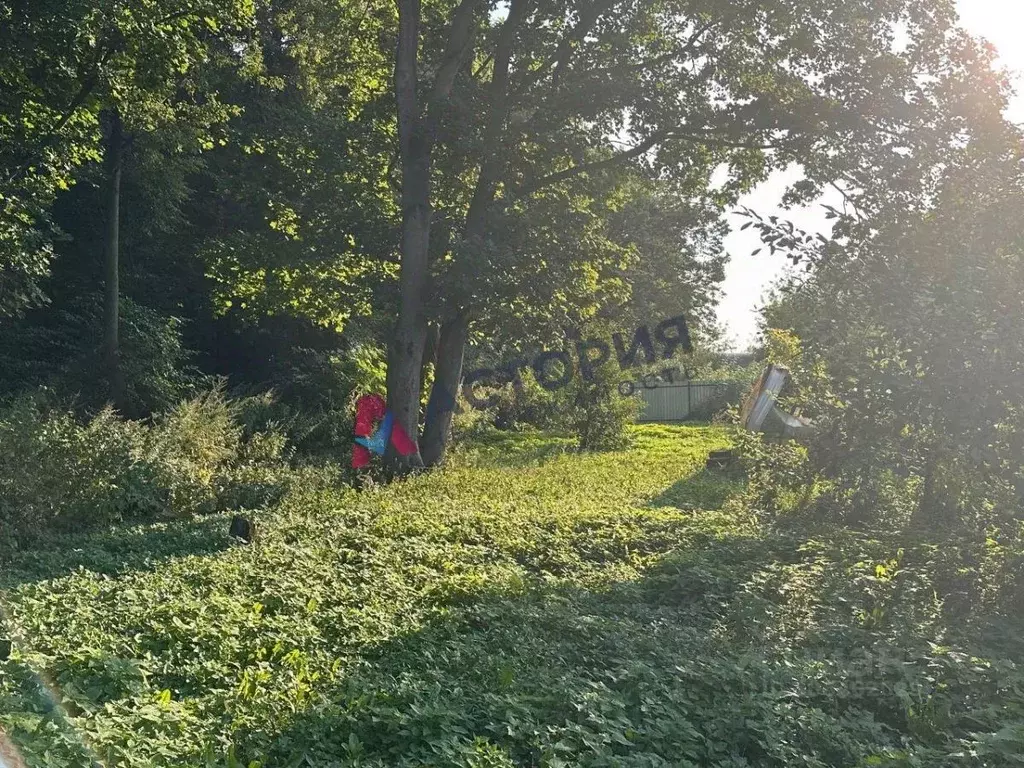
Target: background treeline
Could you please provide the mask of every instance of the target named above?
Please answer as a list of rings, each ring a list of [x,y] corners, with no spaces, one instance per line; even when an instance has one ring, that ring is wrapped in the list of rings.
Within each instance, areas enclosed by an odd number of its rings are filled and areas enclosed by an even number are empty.
[[[958,29],[947,0],[608,3],[364,2],[305,0],[4,0],[0,7],[0,390],[6,402],[8,478],[16,477],[28,444],[50,457],[57,432],[87,452],[92,433],[181,423],[195,446],[207,444],[204,419],[174,420],[173,414],[218,402],[235,416],[225,455],[200,473],[206,484],[259,435],[284,435],[292,457],[346,455],[351,401],[360,392],[385,390],[399,417],[423,434],[425,464],[441,461],[451,432],[451,412],[424,424],[432,380],[448,387],[470,363],[502,360],[684,313],[699,348],[715,349],[714,307],[723,273],[724,211],[773,169],[799,162],[806,175],[788,197],[799,203],[837,185],[850,203],[805,289],[778,306],[796,332],[831,356],[847,348],[808,324],[813,316],[848,333],[882,309],[881,297],[855,293],[847,279],[901,285],[871,264],[902,270],[906,237],[975,215],[937,197],[953,169],[1001,170],[1010,189],[1017,136],[1001,119],[1008,84],[991,66],[991,52]],[[601,377],[551,396],[532,383],[489,419],[573,429],[584,447],[616,445],[636,404],[618,398],[612,378]],[[958,462],[945,422],[929,421],[919,434],[949,438],[933,478]],[[155,434],[119,442],[121,456],[157,455]],[[922,257],[916,281],[959,281]],[[788,250],[797,235],[778,232],[772,244]],[[4,495],[8,510],[30,508],[11,491]],[[152,509],[152,503],[116,503],[118,510]],[[998,252],[989,238],[964,245]]]
[[[397,309],[399,212],[393,81],[394,9],[388,4],[252,3],[83,3],[6,4],[3,10],[4,187],[2,382],[7,394],[46,385],[93,409],[111,401],[123,415],[140,417],[169,407],[214,376],[228,376],[233,387],[275,388],[281,400],[303,408],[343,409],[344,395],[353,388],[382,388],[376,351],[386,345]],[[687,200],[622,174],[610,188],[621,201],[587,200],[570,220],[561,206],[519,221],[557,235],[540,244],[526,231],[503,231],[500,246],[510,253],[532,247],[531,258],[559,261],[582,273],[559,294],[517,318],[531,328],[506,332],[503,343],[542,343],[585,314],[579,296],[624,323],[686,309],[697,326],[706,325],[722,266],[717,194]],[[626,273],[649,284],[645,306],[628,301]],[[587,237],[587,252],[564,254],[566,247],[581,248],[577,237]],[[460,173],[455,159],[438,176]],[[637,228],[637,213],[649,217],[648,226]]]
[[[197,494],[209,497],[222,469],[249,461],[241,444],[275,434],[289,446],[268,452],[280,460],[348,459],[353,398],[386,389],[387,345],[398,313],[401,215],[394,79],[397,15],[392,3],[250,2],[128,1],[0,3],[0,378],[5,532],[48,518],[70,524],[195,507],[176,503],[174,470],[157,456],[196,456]],[[713,191],[695,186],[686,193],[625,166],[575,192],[544,200],[496,225],[490,258],[517,262],[470,341],[476,359],[503,361],[510,350],[563,344],[570,328],[627,328],[684,312],[700,339],[716,339],[711,317],[723,268],[721,211],[741,185]],[[493,422],[508,428],[528,425],[575,429],[587,448],[619,444],[637,403],[617,397],[616,378],[586,392],[546,393],[526,374],[528,390],[516,403],[509,387],[502,407],[484,415],[467,412],[467,429]],[[466,203],[457,183],[479,138],[459,123],[478,107],[471,103],[445,123],[452,151],[435,162],[438,227]],[[451,235],[437,238],[437,263],[452,259]],[[427,10],[439,30],[450,7],[435,4]],[[590,415],[607,414],[607,428],[595,432]],[[425,358],[420,376],[428,384],[435,366]]]
[[[1024,356],[1024,235],[1017,212],[1024,201],[1021,136],[1009,129],[984,144],[959,150],[956,162],[937,174],[925,200],[910,207],[882,205],[874,212],[855,207],[837,217],[846,237],[827,242],[802,235],[785,225],[754,219],[768,242],[808,264],[809,275],[783,283],[766,313],[770,356],[794,370],[797,382],[790,398],[818,423],[818,432],[808,446],[771,446],[751,440],[761,510],[789,518],[821,517],[857,526],[882,526],[957,541],[959,545],[1000,547],[1019,538],[1024,517],[1024,452],[1022,415]]]

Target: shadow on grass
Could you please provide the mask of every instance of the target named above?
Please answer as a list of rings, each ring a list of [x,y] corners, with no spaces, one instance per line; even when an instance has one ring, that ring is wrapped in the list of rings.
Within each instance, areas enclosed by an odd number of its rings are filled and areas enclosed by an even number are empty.
[[[735,474],[719,470],[705,469],[697,473],[680,479],[653,499],[648,506],[657,508],[668,507],[684,510],[716,510],[721,508],[728,498],[743,489],[743,480]]]
[[[217,514],[193,519],[122,527],[118,526],[100,531],[77,534],[70,533],[49,535],[24,550],[0,552],[0,588],[8,588],[21,584],[56,578],[80,568],[111,575],[128,571],[151,571],[164,560],[189,555],[208,555],[227,549],[233,545],[233,539],[228,535],[230,518],[229,514]]]
[[[233,739],[235,755],[229,766],[259,761],[262,768],[461,766],[476,768],[591,766],[762,768],[886,765],[969,765],[938,760],[996,722],[991,719],[1024,703],[998,700],[1015,686],[986,673],[929,652],[916,628],[927,616],[894,617],[893,609],[932,593],[904,577],[880,583],[873,566],[892,557],[892,551],[843,536],[823,546],[803,535],[753,533],[723,513],[648,515],[673,527],[673,536],[657,539],[660,524],[643,531],[648,549],[619,552],[602,540],[624,535],[617,520],[573,540],[571,562],[548,556],[549,540],[533,542],[506,591],[482,589],[485,578],[466,580],[422,562],[403,576],[429,586],[408,599],[431,612],[422,627],[385,641],[371,640],[356,622],[319,624],[307,636],[280,636],[284,658],[303,647],[342,664],[334,680],[327,669],[256,662],[273,637],[262,632],[218,647],[236,670],[263,674],[290,698],[285,702],[257,692],[247,699],[205,689],[196,681],[182,698],[204,718],[202,734]],[[78,554],[61,550],[22,567],[37,578],[79,565],[106,572],[152,568],[163,559],[228,547],[226,515],[194,521],[97,535],[82,540]],[[651,505],[712,508],[740,486],[734,477],[700,470],[663,491]],[[119,748],[131,751],[131,763],[201,765],[199,759],[168,763],[149,751],[160,743],[128,730],[150,728],[147,720],[116,725]],[[387,634],[410,625],[398,602],[372,607],[371,594],[345,604],[356,616],[365,598]],[[540,461],[557,442],[541,441],[520,456]],[[173,667],[163,671],[159,687],[180,689]],[[400,560],[433,542],[427,537],[414,548],[391,553]],[[367,579],[368,591],[387,593],[386,580]],[[880,654],[875,650],[888,636],[904,643]],[[118,660],[102,658],[88,668],[103,671]],[[866,626],[862,617],[877,609],[877,626]],[[167,640],[189,649],[192,635]],[[568,575],[601,586],[568,585]],[[638,578],[630,564],[648,563]],[[134,704],[120,691],[118,703]],[[219,755],[207,765],[224,767]]]
[[[0,659],[0,766],[76,766],[96,766],[95,757],[61,711],[47,695],[38,675],[23,661],[12,659]],[[25,762],[15,762],[13,755],[18,755]],[[5,629],[0,622],[0,634]],[[5,764],[4,757],[11,761]]]
[[[514,593],[481,592],[438,606],[437,618],[419,630],[363,651],[344,679],[279,734],[238,734],[239,757],[258,759],[265,768],[285,766],[432,766],[682,765],[685,754],[696,760],[716,753],[757,753],[740,731],[722,732],[722,742],[710,749],[701,743],[719,723],[700,724],[698,715],[710,713],[721,694],[722,678],[708,677],[708,663],[727,675],[726,656],[714,634],[718,604],[759,567],[757,558],[740,562],[754,542],[738,539],[719,543],[706,555],[672,556],[637,581],[613,583],[598,591],[572,586],[546,587],[539,581]],[[713,561],[719,570],[737,566],[728,579],[703,567]],[[722,715],[733,724],[734,713]]]
[[[257,713],[239,710],[237,722],[264,722],[233,734],[234,763],[222,755],[180,764],[217,766],[257,763],[263,768],[305,768],[448,766],[487,768],[578,766],[698,766],[763,768],[935,764],[957,744],[984,730],[998,731],[1000,712],[1014,712],[1013,685],[994,685],[1006,669],[985,672],[968,658],[956,663],[911,637],[898,647],[857,620],[859,590],[850,581],[850,565],[866,554],[860,541],[845,538],[824,544],[791,536],[754,536],[716,526],[696,530],[686,546],[664,556],[635,580],[613,581],[600,588],[548,584],[533,569],[519,588],[450,594],[436,602],[433,617],[417,630],[375,645],[363,645],[333,682],[295,679],[296,685],[315,685],[313,700],[288,719],[280,709],[269,727]],[[161,764],[144,739],[131,748],[135,758]],[[31,749],[29,731],[15,731],[11,735]],[[908,638],[906,628],[896,626],[890,637]],[[831,566],[819,570],[826,553]],[[816,633],[815,621],[830,625]],[[832,615],[815,612],[839,606]]]
[[[780,644],[774,631],[789,597],[773,593],[767,574],[815,568],[817,555],[791,539],[766,540],[728,535],[703,540],[694,548],[667,556],[639,580],[614,583],[602,590],[539,586],[512,594],[480,593],[440,608],[438,618],[417,631],[364,651],[343,680],[278,734],[237,734],[240,757],[260,759],[263,768],[287,766],[669,766],[804,766],[903,765],[877,756],[948,750],[956,738],[966,738],[979,723],[964,701],[940,701],[951,710],[913,714],[901,701],[908,687],[929,700],[944,684],[931,658],[912,663],[896,646],[879,647],[880,638],[848,616],[840,644],[831,633],[820,634],[817,647],[803,638]],[[822,590],[842,592],[849,584],[822,580]]]

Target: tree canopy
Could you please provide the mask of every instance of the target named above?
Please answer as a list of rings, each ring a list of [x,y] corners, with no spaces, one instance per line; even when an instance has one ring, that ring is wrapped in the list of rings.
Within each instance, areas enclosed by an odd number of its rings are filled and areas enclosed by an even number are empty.
[[[804,203],[835,186],[858,216],[837,221],[836,239],[864,237],[883,214],[911,219],[928,211],[945,170],[963,148],[998,141],[1007,86],[988,49],[959,29],[949,0],[572,2],[531,0],[392,3],[296,0],[118,0],[108,3],[28,3],[6,0],[2,33],[0,303],[17,357],[28,347],[34,382],[68,366],[38,359],[70,345],[83,361],[137,331],[110,294],[148,309],[178,325],[188,364],[254,384],[293,364],[284,336],[263,350],[243,339],[272,338],[287,326],[324,354],[387,346],[388,401],[410,434],[423,434],[428,464],[442,460],[452,413],[446,408],[422,409],[431,380],[444,403],[459,389],[466,344],[481,339],[511,347],[559,346],[567,328],[612,322],[624,327],[686,313],[695,333],[713,333],[713,312],[723,274],[725,211],[772,170],[798,164],[804,174],[788,199]],[[76,320],[37,308],[48,299],[80,307],[107,286],[105,329],[94,312]],[[114,167],[119,168],[117,221],[110,204]]]

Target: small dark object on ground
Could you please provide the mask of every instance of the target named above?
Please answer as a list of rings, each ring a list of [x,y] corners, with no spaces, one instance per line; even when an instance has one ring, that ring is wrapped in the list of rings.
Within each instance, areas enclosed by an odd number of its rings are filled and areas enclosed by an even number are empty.
[[[9,659],[12,649],[12,641],[7,638],[0,638],[0,661],[6,661]]]
[[[252,543],[256,537],[256,525],[252,520],[239,516],[234,516],[232,519],[229,534],[233,537],[238,538],[248,543]]]
[[[732,467],[736,464],[737,460],[735,452],[731,450],[720,450],[711,452],[707,460],[706,469],[727,469]]]

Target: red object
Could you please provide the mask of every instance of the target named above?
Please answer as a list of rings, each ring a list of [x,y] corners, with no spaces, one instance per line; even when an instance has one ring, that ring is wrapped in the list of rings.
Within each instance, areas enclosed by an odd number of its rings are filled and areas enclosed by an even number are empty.
[[[352,463],[352,467],[355,469],[360,469],[369,465],[371,458],[371,453],[368,448],[359,444],[354,444],[353,448]]]
[[[416,452],[417,446],[410,438],[402,426],[396,422],[392,426],[391,441],[401,456],[407,456]]]
[[[357,437],[368,437],[372,435],[375,426],[383,417],[386,411],[386,402],[380,395],[372,394],[363,396],[357,399],[354,432]]]
[[[381,396],[374,394],[361,396],[356,403],[356,410],[354,432],[356,437],[368,437],[372,435],[376,424],[382,419],[386,410],[386,402]],[[371,452],[364,446],[355,443],[353,448],[352,467],[358,469],[368,466],[371,459]]]
[[[371,437],[375,429],[387,412],[386,403],[383,397],[375,394],[361,396],[356,403],[356,411],[354,427],[354,433],[356,437]],[[390,440],[400,455],[407,456],[416,452],[417,448],[416,444],[398,423],[393,423],[391,429]],[[358,469],[368,466],[372,457],[372,452],[366,447],[357,443],[353,446],[352,467]]]

